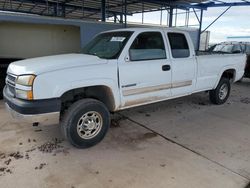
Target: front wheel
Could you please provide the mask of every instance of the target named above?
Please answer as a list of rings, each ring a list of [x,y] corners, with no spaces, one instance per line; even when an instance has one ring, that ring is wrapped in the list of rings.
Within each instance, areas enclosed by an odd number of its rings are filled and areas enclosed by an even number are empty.
[[[221,78],[220,82],[219,83],[215,89],[210,91],[209,93],[210,101],[213,103],[218,105],[223,104],[226,102],[230,94],[231,87],[229,79],[225,78]]]
[[[67,110],[67,112],[63,115],[61,123],[61,127],[63,134],[70,143],[74,146],[78,148],[87,148],[95,145],[101,141],[104,137],[109,129],[110,121],[110,114],[108,110],[105,105],[101,102],[97,100],[91,99],[83,99],[76,102]]]

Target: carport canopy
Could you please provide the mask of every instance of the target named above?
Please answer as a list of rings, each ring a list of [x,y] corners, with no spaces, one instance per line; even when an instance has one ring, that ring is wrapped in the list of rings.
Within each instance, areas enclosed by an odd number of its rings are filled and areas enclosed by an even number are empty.
[[[23,13],[42,15],[49,16],[55,16],[60,17],[71,18],[95,20],[100,20],[105,21],[106,17],[111,17],[120,18],[119,22],[123,22],[123,16],[130,15],[137,13],[148,12],[163,10],[169,10],[172,8],[186,9],[193,8],[206,8],[198,6],[202,4],[207,0],[0,0],[0,10],[5,11],[9,11]]]

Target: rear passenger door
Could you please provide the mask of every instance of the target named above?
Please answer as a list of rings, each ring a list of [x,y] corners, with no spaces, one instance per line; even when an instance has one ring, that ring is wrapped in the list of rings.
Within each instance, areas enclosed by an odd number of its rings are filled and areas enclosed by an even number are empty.
[[[166,53],[166,42],[163,35],[163,32],[153,31],[151,32],[143,32],[138,34],[134,34],[133,38],[131,39],[132,43],[127,44],[126,52],[126,56],[122,62],[119,62],[119,68],[120,88],[122,97],[122,101],[123,107],[134,106],[147,103],[163,100],[171,96],[171,62]]]
[[[170,48],[172,65],[171,64],[172,70],[172,94],[173,96],[184,95],[192,93],[196,79],[196,61],[194,52],[193,48],[189,44],[193,43],[192,42],[190,38],[188,37],[183,33],[167,32],[167,36],[169,43]]]

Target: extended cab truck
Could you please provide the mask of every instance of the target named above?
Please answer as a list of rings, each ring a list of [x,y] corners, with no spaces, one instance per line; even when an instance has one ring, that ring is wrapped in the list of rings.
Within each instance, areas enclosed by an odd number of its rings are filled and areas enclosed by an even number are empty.
[[[9,65],[6,86],[4,90],[4,97],[6,105],[14,117],[33,123],[60,123],[64,135],[70,143],[79,148],[91,147],[101,141],[109,128],[110,120],[110,112],[184,96],[203,91],[209,91],[211,102],[215,104],[223,104],[227,99],[230,93],[230,83],[237,81],[243,76],[246,58],[244,54],[216,55],[204,55],[196,56],[191,39],[187,32],[175,29],[163,29],[132,28],[111,31],[99,34],[84,48],[82,54],[71,54],[43,57],[18,61]]]

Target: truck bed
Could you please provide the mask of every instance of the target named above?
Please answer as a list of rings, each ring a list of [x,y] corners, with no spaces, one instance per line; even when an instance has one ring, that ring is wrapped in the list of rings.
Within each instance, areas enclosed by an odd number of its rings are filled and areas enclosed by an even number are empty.
[[[199,91],[203,90],[206,88],[210,89],[214,89],[215,85],[213,84],[218,82],[218,75],[221,75],[222,73],[221,71],[227,70],[230,66],[230,69],[235,70],[236,75],[235,73],[234,81],[239,81],[237,80],[241,79],[244,74],[244,69],[241,69],[245,66],[246,60],[246,55],[244,54],[232,54],[204,53],[199,54],[201,55],[196,56],[198,69],[197,74],[197,82],[196,89]]]

